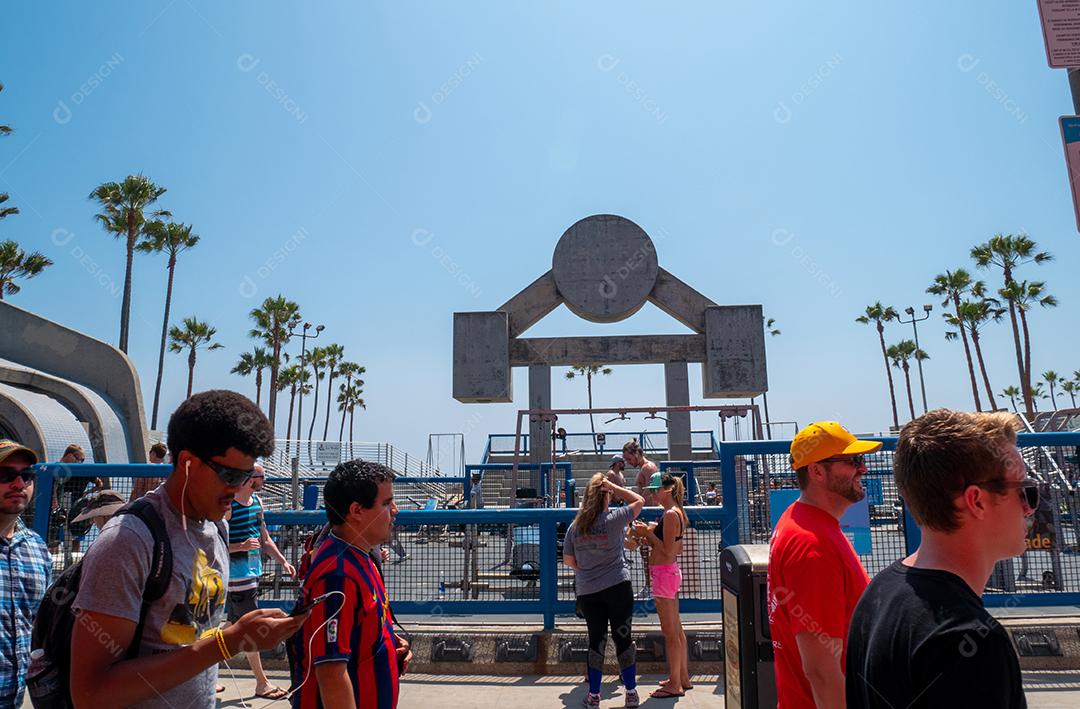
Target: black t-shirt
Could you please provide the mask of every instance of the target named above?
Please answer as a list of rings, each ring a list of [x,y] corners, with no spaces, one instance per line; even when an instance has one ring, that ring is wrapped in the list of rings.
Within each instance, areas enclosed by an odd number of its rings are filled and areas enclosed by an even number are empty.
[[[874,577],[855,608],[850,626],[846,662],[846,692],[848,709],[906,707],[997,707],[1026,708],[1018,659],[1007,633],[986,610],[981,600],[961,578],[947,571],[910,568],[897,561]]]

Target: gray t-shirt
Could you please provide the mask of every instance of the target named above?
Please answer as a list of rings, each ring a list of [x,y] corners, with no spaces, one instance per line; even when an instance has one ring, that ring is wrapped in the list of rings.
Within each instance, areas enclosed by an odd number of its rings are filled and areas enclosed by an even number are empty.
[[[576,575],[576,594],[580,596],[597,592],[631,579],[623,561],[623,545],[628,527],[634,517],[632,507],[626,506],[608,510],[605,516],[595,522],[590,534],[579,535],[576,528],[576,522],[571,524],[566,533],[564,544],[564,553],[574,556],[579,569]]]
[[[182,527],[180,513],[168,497],[163,486],[145,495],[161,517],[171,544],[173,560],[172,581],[164,596],[149,608],[140,647],[140,656],[167,651],[189,644],[213,632],[225,619],[225,605],[228,581],[228,553],[217,523],[208,521],[200,523],[189,519],[186,532]],[[111,519],[88,549],[84,559],[79,591],[74,608],[115,616],[138,623],[142,596],[152,556],[152,536],[146,525],[134,515],[121,515]],[[211,708],[216,705],[217,664],[191,679],[150,699],[131,706],[139,708],[170,709],[177,707]]]

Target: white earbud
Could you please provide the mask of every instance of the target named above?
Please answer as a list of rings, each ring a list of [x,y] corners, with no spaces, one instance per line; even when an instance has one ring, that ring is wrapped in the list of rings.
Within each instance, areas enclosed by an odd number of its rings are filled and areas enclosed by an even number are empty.
[[[187,529],[187,520],[184,508],[186,493],[186,488],[190,472],[190,457],[185,464],[185,482],[182,489],[181,502],[181,520],[182,528],[186,533]]]

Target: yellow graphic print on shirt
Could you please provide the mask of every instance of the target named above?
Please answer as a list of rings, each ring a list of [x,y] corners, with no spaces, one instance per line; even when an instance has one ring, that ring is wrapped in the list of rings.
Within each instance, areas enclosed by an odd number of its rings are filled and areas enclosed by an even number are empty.
[[[191,577],[187,584],[186,602],[176,605],[161,632],[162,641],[175,645],[187,645],[211,634],[218,625],[221,617],[215,618],[215,611],[223,608],[225,603],[225,589],[220,572],[209,565],[206,554],[202,549],[198,549],[195,554]]]

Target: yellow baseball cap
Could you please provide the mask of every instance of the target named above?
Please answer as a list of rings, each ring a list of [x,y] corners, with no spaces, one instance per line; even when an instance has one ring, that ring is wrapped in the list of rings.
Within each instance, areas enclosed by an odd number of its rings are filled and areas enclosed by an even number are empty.
[[[2,439],[0,442],[0,462],[17,453],[21,453],[31,459],[31,464],[36,464],[38,461],[38,456],[33,450],[9,439]]]
[[[790,451],[792,468],[797,470],[810,464],[840,455],[849,455],[871,453],[879,450],[883,444],[876,441],[859,440],[838,422],[832,421],[823,421],[813,423],[800,430],[792,442]]]

